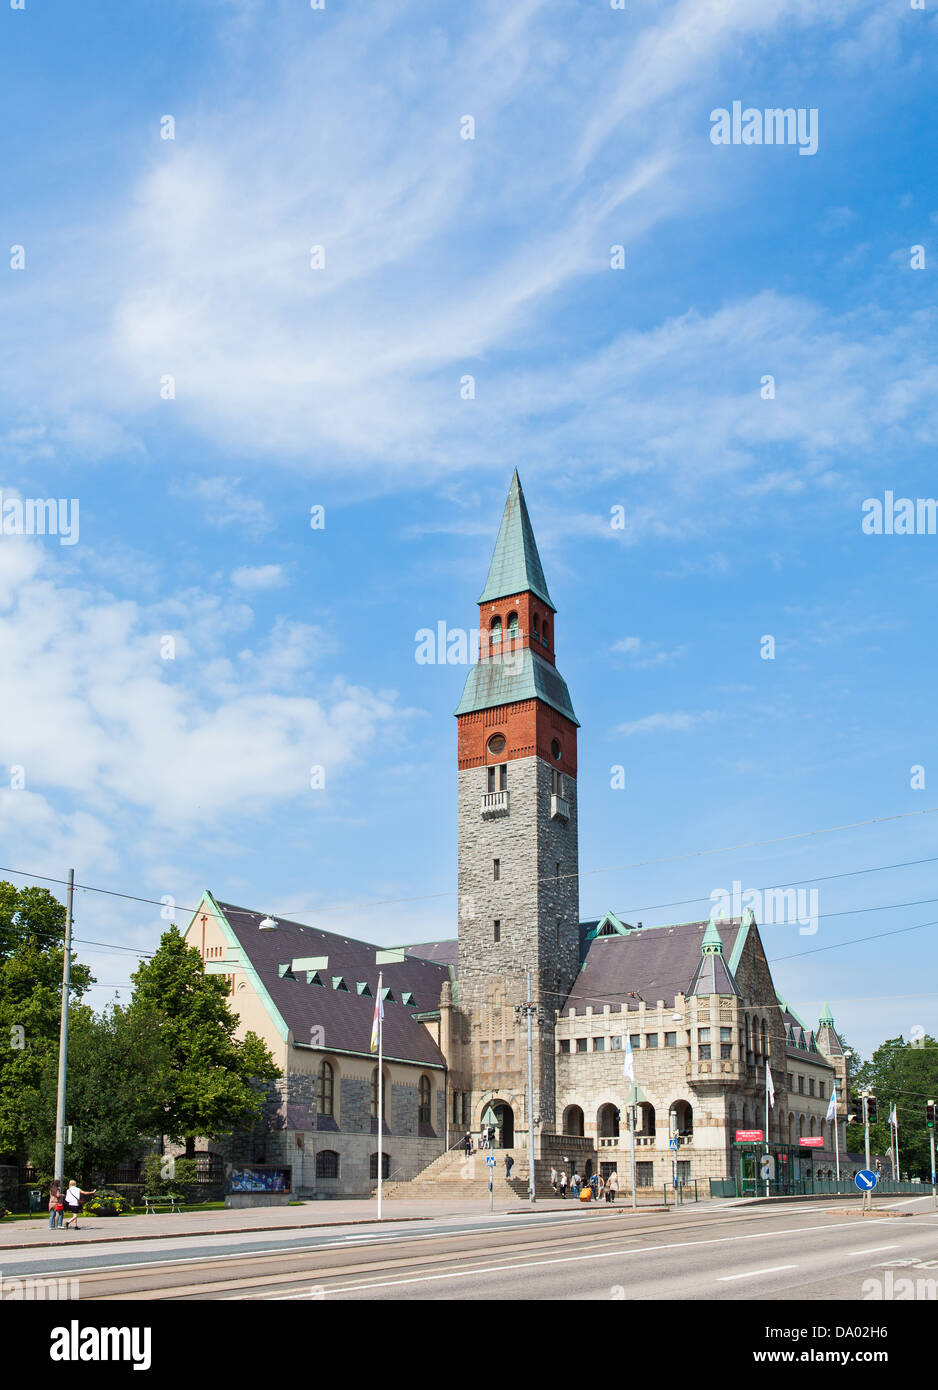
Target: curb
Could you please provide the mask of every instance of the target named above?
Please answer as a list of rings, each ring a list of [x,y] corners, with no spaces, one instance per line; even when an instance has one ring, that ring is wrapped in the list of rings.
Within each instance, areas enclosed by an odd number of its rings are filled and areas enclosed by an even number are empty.
[[[105,1236],[93,1237],[80,1242],[74,1242],[69,1248],[76,1248],[80,1245],[95,1243],[108,1245],[135,1241],[173,1239],[181,1237],[215,1236],[231,1234],[247,1234],[267,1232],[304,1230],[309,1231],[331,1230],[337,1227],[367,1224],[375,1224],[377,1217],[322,1223],[308,1223],[286,1226],[279,1225],[192,1231],[149,1233],[135,1235]],[[0,1242],[0,1251],[34,1249],[52,1247],[62,1248],[64,1242],[44,1240],[35,1242],[10,1244]],[[394,1223],[429,1221],[430,1216],[394,1217]]]

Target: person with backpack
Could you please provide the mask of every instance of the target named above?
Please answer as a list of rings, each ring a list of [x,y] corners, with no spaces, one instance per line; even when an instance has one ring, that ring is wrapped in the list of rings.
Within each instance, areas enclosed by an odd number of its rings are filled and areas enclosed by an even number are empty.
[[[617,1172],[614,1170],[610,1175],[606,1183],[606,1199],[607,1203],[614,1204],[616,1199],[618,1188],[618,1181]]]
[[[580,1193],[581,1179],[579,1174],[575,1169],[570,1178],[570,1183],[573,1199],[579,1199]]]
[[[561,1199],[565,1199],[567,1187],[567,1176],[565,1171],[561,1171],[559,1178],[559,1194]]]
[[[505,1158],[506,1180],[510,1180],[511,1176],[511,1170],[515,1160],[511,1154],[506,1153]]]

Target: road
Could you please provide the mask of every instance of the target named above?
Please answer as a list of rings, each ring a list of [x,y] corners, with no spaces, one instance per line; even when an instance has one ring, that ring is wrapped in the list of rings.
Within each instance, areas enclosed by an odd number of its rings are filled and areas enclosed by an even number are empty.
[[[763,1207],[730,1206],[716,1202],[665,1213],[640,1213],[604,1208],[443,1217],[424,1222],[333,1228],[287,1237],[279,1234],[176,1238],[159,1245],[132,1242],[123,1246],[7,1252],[2,1277],[42,1276],[78,1280],[73,1290],[81,1301],[161,1300],[570,1300],[862,1300],[870,1298],[870,1280],[909,1278],[920,1281],[918,1297],[934,1300],[938,1291],[938,1215],[930,1197],[883,1204],[910,1217],[860,1217],[853,1206],[819,1202]]]

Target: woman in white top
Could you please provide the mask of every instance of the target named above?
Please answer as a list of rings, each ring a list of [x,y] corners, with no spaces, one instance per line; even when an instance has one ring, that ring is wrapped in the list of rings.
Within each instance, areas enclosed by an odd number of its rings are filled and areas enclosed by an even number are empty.
[[[78,1230],[78,1218],[81,1210],[83,1198],[94,1194],[96,1189],[85,1191],[80,1188],[75,1180],[70,1180],[65,1195],[65,1207],[71,1214],[64,1224],[66,1229],[71,1227]]]

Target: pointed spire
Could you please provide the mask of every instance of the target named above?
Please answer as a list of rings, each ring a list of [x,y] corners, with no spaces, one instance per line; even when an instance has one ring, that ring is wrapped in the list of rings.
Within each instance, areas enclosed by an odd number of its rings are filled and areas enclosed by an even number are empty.
[[[834,1021],[832,1013],[828,1004],[825,1004],[819,1020],[819,1026],[828,1025],[833,1027]]]
[[[518,473],[516,468],[513,475],[485,586],[479,602],[483,603],[514,594],[530,591],[556,612],[550,598]]]
[[[717,928],[712,918],[708,922],[702,941],[701,950],[702,955],[717,953],[722,955],[723,949],[723,944]]]

